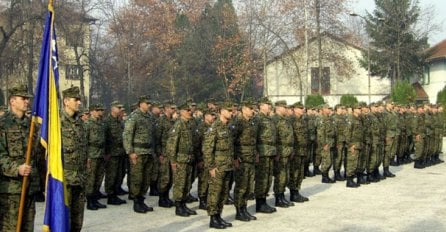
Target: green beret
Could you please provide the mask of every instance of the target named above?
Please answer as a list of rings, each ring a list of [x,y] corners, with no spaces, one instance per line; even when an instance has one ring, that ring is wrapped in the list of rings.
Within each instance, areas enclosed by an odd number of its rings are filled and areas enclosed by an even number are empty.
[[[295,108],[299,108],[303,109],[304,107],[304,106],[300,101],[295,103],[291,106]]]
[[[63,91],[62,92],[63,98],[73,98],[80,99],[80,91],[79,87],[75,86],[70,88],[69,88]]]
[[[222,102],[224,103],[220,104],[220,109],[232,110],[233,106],[233,103],[229,101],[225,101],[227,102]]]
[[[123,108],[123,104],[122,104],[118,101],[114,101],[111,103],[111,107]]]
[[[13,86],[10,90],[9,88],[9,96],[19,96],[27,98],[30,98],[34,96],[28,92],[28,89],[26,85],[19,85],[14,87]]]
[[[95,110],[105,110],[105,108],[102,104],[98,103],[96,104],[94,104],[90,105],[89,109],[90,111]]]
[[[140,96],[138,100],[138,104],[140,103],[144,103],[142,102],[149,104],[151,104],[151,102],[148,96],[146,95],[142,95],[144,96]]]

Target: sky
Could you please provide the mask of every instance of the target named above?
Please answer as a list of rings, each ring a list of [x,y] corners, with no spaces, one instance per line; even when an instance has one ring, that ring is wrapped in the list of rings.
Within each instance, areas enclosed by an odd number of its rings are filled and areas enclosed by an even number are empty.
[[[446,0],[419,0],[419,5],[421,9],[425,8],[430,5],[434,5],[435,9],[434,21],[440,26],[440,30],[430,35],[429,40],[429,44],[432,46],[440,42],[446,38],[446,25],[445,27],[446,19],[446,14],[443,12],[446,8]],[[364,15],[367,10],[370,13],[372,13],[375,7],[374,0],[352,0],[352,7],[355,9],[352,9],[354,12],[359,14]]]

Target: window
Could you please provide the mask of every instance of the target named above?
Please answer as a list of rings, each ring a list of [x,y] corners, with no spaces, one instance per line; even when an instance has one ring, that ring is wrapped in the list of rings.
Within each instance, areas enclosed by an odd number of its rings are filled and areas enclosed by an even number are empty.
[[[319,78],[319,71],[318,67],[312,67],[311,70],[311,93],[314,94],[319,93],[319,85],[321,85],[321,95],[329,95],[330,93],[330,68],[325,66],[322,70],[322,78]]]
[[[66,65],[66,73],[65,73],[67,81],[68,79],[75,80],[79,80],[81,76],[83,71],[82,66],[78,65]]]

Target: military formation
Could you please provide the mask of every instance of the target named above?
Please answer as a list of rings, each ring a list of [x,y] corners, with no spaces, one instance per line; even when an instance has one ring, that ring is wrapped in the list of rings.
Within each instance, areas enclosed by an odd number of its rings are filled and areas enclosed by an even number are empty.
[[[237,104],[229,101],[219,102],[209,99],[202,109],[190,99],[177,105],[170,101],[160,103],[147,96],[140,96],[127,117],[123,104],[117,101],[111,103],[108,115],[103,114],[107,109],[102,104],[92,103],[87,111],[81,109],[80,92],[77,86],[62,91],[63,106],[61,110],[62,150],[64,158],[64,171],[70,215],[70,231],[82,230],[84,209],[97,210],[105,208],[109,205],[119,205],[128,203],[119,197],[128,193],[128,199],[133,201],[133,211],[137,213],[152,212],[155,208],[144,203],[147,196],[158,196],[158,207],[174,208],[174,214],[181,217],[197,215],[187,204],[199,200],[199,209],[206,210],[210,218],[209,224],[210,228],[223,229],[233,225],[222,218],[224,205],[233,204],[236,211],[235,220],[246,222],[258,219],[248,210],[248,202],[255,199],[255,212],[271,214],[277,211],[275,207],[287,208],[310,200],[300,193],[303,179],[321,174],[321,182],[329,184],[346,180],[346,187],[353,188],[395,177],[389,167],[414,162],[414,168],[423,168],[443,162],[439,157],[442,150],[443,126],[443,110],[441,106],[427,104],[403,106],[391,102],[367,104],[362,103],[349,106],[337,105],[333,108],[325,104],[317,107],[307,108],[300,102],[290,105],[284,100],[272,102],[266,97],[256,101],[249,99]],[[47,173],[44,169],[44,153],[37,141],[33,150],[30,165],[25,165],[25,153],[31,120],[26,116],[31,96],[25,86],[10,89],[9,107],[0,118],[0,163],[1,167],[0,198],[0,231],[15,231],[23,176],[29,176],[29,182],[22,226],[22,231],[33,231],[36,200],[42,190],[42,173]],[[274,206],[267,203],[271,187],[275,200]],[[197,198],[191,195],[193,183],[197,180]],[[128,192],[121,188],[126,178]],[[107,198],[107,204],[99,203],[100,198]],[[99,190],[104,181],[105,194]],[[284,195],[289,188],[289,199]]]

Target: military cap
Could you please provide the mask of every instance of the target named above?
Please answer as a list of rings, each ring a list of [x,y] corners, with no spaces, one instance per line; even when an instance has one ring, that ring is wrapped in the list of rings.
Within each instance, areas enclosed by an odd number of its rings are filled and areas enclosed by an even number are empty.
[[[191,107],[190,106],[187,102],[180,104],[178,107],[179,110],[190,110]]]
[[[160,108],[164,107],[162,103],[158,101],[153,101],[152,106],[155,107]]]
[[[287,102],[284,100],[280,100],[275,102],[275,106],[281,106],[286,107],[287,106]]]
[[[111,103],[111,107],[123,108],[121,107],[123,107],[123,103],[122,105],[119,101],[114,101]]]
[[[367,103],[365,102],[359,102],[358,105],[359,107],[363,107],[363,108],[367,107]]]
[[[81,113],[81,115],[89,114],[90,113],[88,109],[85,109],[80,111]]]
[[[19,85],[14,87],[13,86],[10,90],[9,88],[9,96],[19,96],[29,98],[33,97],[33,95],[29,93],[28,94],[28,89],[26,85]]]
[[[267,104],[271,105],[273,103],[267,98],[269,97],[264,97],[259,100],[259,104]]]
[[[295,108],[299,108],[303,109],[304,107],[304,105],[299,101],[295,103],[291,106]]]
[[[220,105],[220,109],[224,109],[232,111],[233,105],[233,103],[229,101],[226,101],[221,104]]]
[[[319,104],[319,109],[323,109],[324,108],[329,109],[330,108],[329,104],[325,103],[320,105]]]
[[[95,110],[105,110],[105,108],[102,104],[98,103],[96,104],[94,104],[90,105],[89,109],[90,111]]]
[[[80,91],[79,87],[75,86],[74,85],[73,87],[66,89],[63,91],[62,92],[63,98],[73,98],[80,99]]]
[[[144,103],[142,102],[149,104],[151,104],[151,102],[149,98],[149,96],[145,95],[141,96],[140,96],[138,100],[138,104],[140,103]]]
[[[215,103],[215,99],[211,97],[209,98],[208,98],[206,102],[209,103]]]
[[[241,102],[241,106],[252,108],[254,107],[255,103],[251,100],[246,100]]]
[[[209,114],[216,115],[216,112],[214,110],[206,108],[207,109],[200,110],[202,111],[204,115]]]

